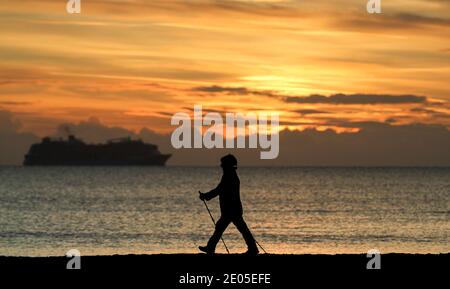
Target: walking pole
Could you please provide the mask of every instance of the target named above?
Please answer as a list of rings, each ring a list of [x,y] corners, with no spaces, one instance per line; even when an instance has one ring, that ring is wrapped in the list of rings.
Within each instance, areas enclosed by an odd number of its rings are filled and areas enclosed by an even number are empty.
[[[209,209],[205,200],[202,200],[209,214],[214,225],[215,227],[216,225],[216,223],[213,216],[212,215]],[[224,245],[225,248],[228,254],[230,254],[228,247],[227,247],[225,242],[224,241],[222,237],[221,236],[221,240]],[[199,193],[200,194],[201,194],[200,190]]]
[[[266,250],[262,247],[256,239],[255,240],[256,244],[262,249],[265,254],[267,254]]]

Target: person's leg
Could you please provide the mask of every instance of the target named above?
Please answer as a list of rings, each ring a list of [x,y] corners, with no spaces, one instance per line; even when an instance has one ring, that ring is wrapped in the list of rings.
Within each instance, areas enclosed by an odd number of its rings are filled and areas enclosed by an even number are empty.
[[[208,250],[214,252],[217,244],[226,228],[230,224],[231,220],[228,218],[221,216],[219,220],[218,220],[216,224],[214,233],[213,234],[209,240],[207,246]]]
[[[249,251],[253,252],[257,252],[258,251],[257,246],[255,240],[250,231],[245,221],[244,220],[242,214],[241,216],[237,216],[233,219],[233,223],[242,235],[247,245]]]

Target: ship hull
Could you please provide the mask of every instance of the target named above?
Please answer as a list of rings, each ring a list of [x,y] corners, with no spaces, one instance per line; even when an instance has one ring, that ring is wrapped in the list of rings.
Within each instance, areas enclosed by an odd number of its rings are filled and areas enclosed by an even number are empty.
[[[161,154],[156,145],[149,144],[145,143],[140,140],[132,140],[128,138],[115,142],[111,141],[105,144],[87,144],[71,135],[67,141],[61,140],[53,140],[48,137],[43,139],[41,143],[32,145],[24,160],[23,165],[28,166],[164,166],[166,162],[171,156],[170,154]]]

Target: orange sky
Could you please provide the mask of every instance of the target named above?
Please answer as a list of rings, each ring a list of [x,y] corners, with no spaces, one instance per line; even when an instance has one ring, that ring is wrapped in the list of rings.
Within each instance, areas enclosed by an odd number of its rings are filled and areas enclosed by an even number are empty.
[[[282,124],[291,128],[333,128],[344,131],[358,127],[351,122],[376,121],[403,124],[415,122],[443,124],[450,128],[450,2],[435,0],[396,0],[382,1],[383,15],[370,15],[365,11],[366,0],[321,1],[267,0],[262,1],[190,0],[134,0],[96,0],[82,1],[82,14],[70,15],[65,12],[65,0],[16,1],[0,0],[0,109],[11,111],[21,120],[24,129],[43,135],[53,132],[55,125],[64,122],[77,122],[95,116],[107,124],[137,130],[143,127],[166,132],[170,130],[170,116],[176,112],[192,109],[195,104],[201,104],[207,109],[223,111],[280,111]],[[330,98],[309,96],[320,95]]]

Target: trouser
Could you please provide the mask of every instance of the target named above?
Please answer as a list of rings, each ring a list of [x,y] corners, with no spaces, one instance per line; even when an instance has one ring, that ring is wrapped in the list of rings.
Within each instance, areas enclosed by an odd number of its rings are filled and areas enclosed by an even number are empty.
[[[211,250],[215,250],[217,244],[221,237],[223,233],[231,222],[233,223],[242,235],[246,243],[249,250],[256,250],[257,248],[255,240],[252,235],[247,225],[244,220],[242,215],[235,216],[221,216],[219,220],[217,221],[214,232],[209,241],[207,245]]]

